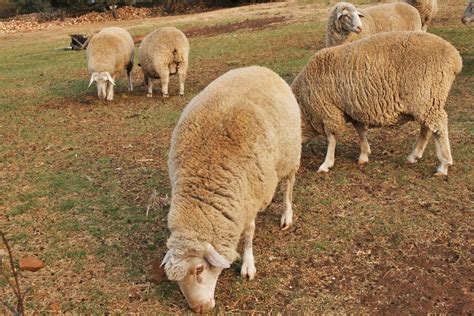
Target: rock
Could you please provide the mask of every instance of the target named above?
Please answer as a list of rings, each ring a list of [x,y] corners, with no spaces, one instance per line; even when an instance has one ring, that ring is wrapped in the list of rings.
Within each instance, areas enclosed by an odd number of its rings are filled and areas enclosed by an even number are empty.
[[[34,272],[39,270],[43,268],[44,267],[44,263],[40,260],[34,257],[24,257],[26,258],[21,258],[19,261],[19,266],[20,270],[26,270]]]

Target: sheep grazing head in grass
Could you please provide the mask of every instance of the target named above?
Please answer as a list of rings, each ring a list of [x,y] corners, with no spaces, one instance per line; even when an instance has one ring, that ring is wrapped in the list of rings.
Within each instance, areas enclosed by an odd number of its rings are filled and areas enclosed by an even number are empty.
[[[463,24],[467,24],[466,25],[474,20],[474,1],[469,1],[467,6],[464,12],[464,14],[461,21],[462,21]]]
[[[353,4],[344,2],[340,2],[335,5],[332,10],[330,14],[330,22],[334,24],[333,26],[337,31],[341,32],[343,31],[348,33],[352,32],[358,34],[363,31],[362,22],[360,18],[365,16],[360,12],[359,12]]]
[[[215,305],[215,301],[214,296],[217,280],[223,269],[229,268],[231,263],[215,250],[212,245],[207,244],[200,249],[189,249],[186,251],[180,251],[176,249],[170,249],[166,254],[162,263],[165,267],[168,279],[177,281],[182,292],[192,310],[198,313],[205,313],[213,309]]]
[[[92,73],[91,77],[88,88],[89,87],[94,83],[92,82],[96,82],[97,86],[98,98],[103,99],[111,100],[111,97],[113,97],[113,93],[111,95],[110,91],[112,90],[113,91],[113,86],[115,86],[115,82],[109,72],[96,72]]]

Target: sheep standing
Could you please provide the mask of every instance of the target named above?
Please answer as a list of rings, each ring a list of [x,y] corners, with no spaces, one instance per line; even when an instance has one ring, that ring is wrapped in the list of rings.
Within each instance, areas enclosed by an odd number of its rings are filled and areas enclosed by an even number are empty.
[[[215,306],[214,291],[219,274],[239,257],[236,250],[242,231],[244,234],[244,249],[241,276],[253,279],[256,272],[252,248],[256,214],[270,203],[280,179],[285,185],[285,208],[281,220],[281,227],[286,230],[292,223],[292,190],[301,155],[301,132],[300,109],[288,84],[276,74],[267,68],[253,66],[230,71],[215,80],[186,106],[173,133],[168,164],[172,190],[172,197],[168,223],[171,234],[167,242],[168,251],[163,261],[168,278],[177,281],[191,308],[197,312],[207,312]]]
[[[345,2],[340,2],[333,6],[329,13],[326,32],[326,47],[331,47],[363,38],[376,33],[392,31],[417,31],[421,30],[421,22],[419,14],[415,8],[403,2],[382,4],[375,6],[369,7],[363,10],[358,10],[353,4]]]
[[[474,20],[474,1],[470,0],[472,1],[469,1],[467,6],[464,12],[464,14],[462,18],[462,23],[466,25]]]
[[[462,68],[462,61],[458,51],[449,43],[437,36],[423,32],[388,32],[374,35],[353,43],[324,49],[317,52],[293,82],[292,87],[303,113],[303,132],[306,138],[314,133],[325,134],[328,139],[328,151],[324,162],[318,170],[326,173],[334,164],[336,137],[344,128],[347,120],[353,124],[360,137],[361,152],[358,163],[367,163],[370,149],[367,139],[367,126],[388,126],[407,119],[415,120],[421,124],[420,134],[412,152],[408,157],[408,161],[413,163],[421,157],[431,134],[434,133],[437,155],[440,161],[437,174],[446,176],[448,167],[452,162],[448,134],[447,113],[443,109],[453,81]]]
[[[115,81],[116,76],[124,69],[127,71],[128,79],[128,88],[129,92],[133,91],[132,74],[134,55],[134,43],[130,34],[124,29],[117,27],[109,27],[103,29],[92,37],[87,47],[87,51],[88,69],[91,74],[89,86],[95,81],[97,85],[98,96],[100,99],[113,100]]]
[[[421,18],[422,28],[422,30],[426,31],[431,21],[435,16],[437,12],[437,0],[402,0],[405,2],[411,5],[418,10],[419,14]]]
[[[152,98],[153,79],[161,78],[162,91],[163,97],[168,97],[168,90],[169,76],[177,73],[179,78],[179,94],[184,96],[184,88],[186,75],[188,66],[189,44],[188,40],[183,32],[173,27],[163,27],[148,34],[143,40],[138,51],[140,65],[143,71],[145,84],[148,89],[147,96]]]

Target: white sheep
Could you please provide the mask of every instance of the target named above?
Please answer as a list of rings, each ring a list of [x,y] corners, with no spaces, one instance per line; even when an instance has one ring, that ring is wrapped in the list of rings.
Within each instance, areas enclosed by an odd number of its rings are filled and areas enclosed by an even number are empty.
[[[419,14],[421,18],[422,28],[422,30],[426,31],[431,21],[435,16],[437,12],[437,0],[401,0],[411,5],[418,10]]]
[[[244,249],[241,277],[253,279],[256,272],[252,247],[256,215],[271,202],[279,181],[285,185],[285,208],[281,220],[281,227],[286,230],[292,223],[292,191],[296,172],[300,164],[301,146],[301,132],[300,109],[288,84],[270,69],[255,66],[229,71],[211,83],[186,106],[173,132],[168,164],[172,190],[171,206],[168,216],[168,225],[171,235],[167,242],[168,251],[163,261],[168,279],[177,281],[191,308],[197,312],[207,312],[215,306],[214,291],[219,274],[239,257],[236,250],[240,237],[244,233]]]
[[[472,0],[470,0],[464,12],[462,19],[462,23],[466,25],[474,20],[474,1]]]
[[[163,97],[168,97],[168,90],[169,76],[177,73],[179,78],[179,94],[184,96],[184,87],[188,65],[189,43],[184,33],[174,27],[162,27],[148,34],[143,40],[138,50],[139,64],[143,71],[145,84],[148,90],[147,96],[152,98],[153,80],[161,78],[162,91]]]
[[[380,32],[397,31],[417,31],[421,30],[421,22],[420,17],[416,9],[409,5],[402,2],[382,4],[366,8],[362,10],[358,10],[353,4],[345,2],[339,2],[333,6],[329,13],[326,31],[326,47],[330,47],[357,40]]]
[[[117,27],[109,27],[103,29],[91,38],[87,47],[87,53],[88,69],[91,74],[89,86],[95,81],[97,85],[98,96],[100,99],[113,100],[115,81],[116,76],[124,69],[127,71],[128,79],[128,92],[133,91],[132,74],[134,55],[134,43],[130,34],[124,29]]]
[[[387,32],[377,34],[362,40],[321,50],[317,52],[293,82],[292,87],[303,113],[303,132],[306,139],[313,133],[325,134],[328,139],[328,148],[325,161],[318,170],[326,173],[334,164],[336,137],[344,128],[346,122],[351,122],[359,134],[361,149],[359,163],[367,163],[370,149],[367,139],[367,127],[392,125],[404,120],[415,120],[421,124],[421,132],[412,152],[408,157],[408,161],[413,163],[421,157],[431,134],[434,133],[437,155],[440,161],[437,174],[446,176],[448,167],[452,162],[448,134],[448,121],[444,106],[455,77],[462,69],[462,61],[458,51],[448,42],[437,36],[423,32]]]

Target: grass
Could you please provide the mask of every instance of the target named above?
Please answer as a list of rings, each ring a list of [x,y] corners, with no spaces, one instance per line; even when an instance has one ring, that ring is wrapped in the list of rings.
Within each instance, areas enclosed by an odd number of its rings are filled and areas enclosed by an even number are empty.
[[[46,267],[38,272],[21,272],[22,285],[32,288],[26,306],[29,313],[44,313],[51,310],[51,304],[59,304],[63,312],[84,313],[174,313],[187,311],[187,305],[174,282],[165,281],[153,285],[149,279],[152,262],[161,260],[166,248],[166,204],[153,202],[154,190],[160,199],[170,194],[166,163],[171,132],[184,106],[211,81],[230,69],[255,64],[270,67],[290,83],[314,52],[324,46],[325,17],[330,1],[304,1],[268,4],[194,15],[119,22],[134,34],[143,34],[158,26],[175,25],[187,30],[284,15],[284,20],[271,26],[190,38],[192,48],[186,96],[177,98],[177,81],[172,78],[170,99],[146,98],[139,69],[133,71],[137,90],[127,95],[124,77],[118,81],[116,100],[111,103],[99,102],[93,88],[89,89],[84,53],[54,50],[67,45],[68,33],[101,28],[105,25],[82,26],[0,36],[0,229],[7,231],[16,256],[35,255],[45,262]],[[279,218],[283,205],[279,194],[266,211],[259,214],[254,248],[258,272],[256,282],[244,282],[238,277],[241,261],[224,271],[216,286],[217,312],[298,312],[339,314],[356,313],[459,313],[473,311],[467,291],[472,270],[469,259],[472,213],[474,113],[472,109],[474,76],[474,42],[469,28],[461,25],[457,16],[464,6],[463,1],[440,2],[439,14],[429,31],[450,40],[461,52],[465,66],[453,86],[447,106],[450,119],[450,135],[455,163],[448,178],[432,177],[437,162],[433,142],[429,144],[425,156],[417,165],[406,165],[404,161],[419,128],[414,124],[370,131],[369,136],[373,152],[370,164],[364,167],[355,166],[358,148],[354,131],[349,127],[338,144],[336,165],[328,176],[317,175],[317,168],[323,159],[326,143],[322,137],[305,147],[295,190],[295,226],[288,232],[279,231]],[[1,282],[1,293],[10,300],[14,294]],[[146,208],[153,205],[147,218]]]

